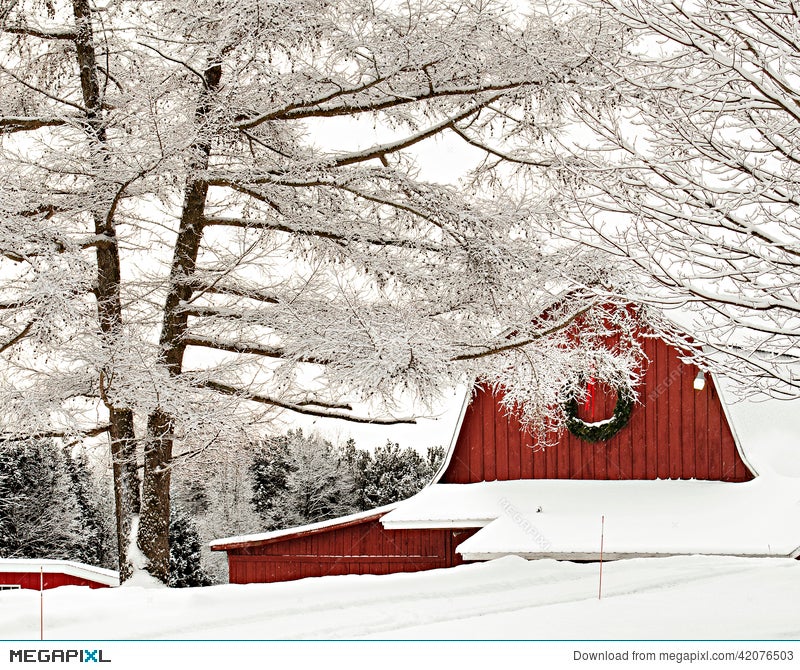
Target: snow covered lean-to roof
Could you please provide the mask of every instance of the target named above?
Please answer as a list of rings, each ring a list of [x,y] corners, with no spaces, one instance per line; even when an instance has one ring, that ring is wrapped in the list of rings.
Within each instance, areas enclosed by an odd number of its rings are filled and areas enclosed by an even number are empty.
[[[784,478],[779,482],[758,478],[747,483],[733,483],[689,480],[623,481],[533,480],[434,485],[381,519],[387,529],[479,525],[483,528],[456,548],[465,560],[487,560],[508,555],[537,558],[597,560],[600,553],[601,515],[604,519],[604,557],[611,559],[633,555],[713,554],[759,556],[796,556],[800,534],[800,502],[796,480]]]
[[[67,560],[43,559],[8,559],[2,558],[0,562],[0,574],[24,574],[65,575],[107,586],[119,586],[119,576],[117,572],[107,569]]]
[[[233,547],[231,546],[268,542],[290,536],[300,536],[335,527],[347,526],[349,524],[380,517],[384,514],[396,508],[399,502],[381,507],[355,513],[342,517],[338,517],[318,522],[290,528],[240,536],[229,537],[210,542],[211,548]]]
[[[216,541],[212,546],[220,550],[261,541],[272,542],[336,528],[339,524],[377,518],[387,532],[417,529],[453,529],[454,551],[463,561],[486,560],[506,555],[591,560],[599,557],[601,520],[604,516],[604,556],[610,558],[698,553],[749,556],[798,556],[800,552],[800,401],[734,401],[722,380],[712,379],[707,405],[702,392],[695,395],[691,388],[694,371],[686,364],[681,384],[688,384],[688,391],[676,391],[672,404],[661,405],[659,422],[674,423],[676,407],[697,417],[708,407],[708,431],[712,423],[712,399],[723,422],[729,426],[730,453],[712,466],[709,455],[706,469],[694,474],[693,464],[686,470],[687,454],[679,453],[677,457],[685,466],[676,476],[673,469],[645,476],[603,469],[599,477],[572,478],[575,474],[535,476],[522,472],[517,476],[487,476],[485,462],[478,479],[453,481],[452,462],[470,398],[466,400],[445,461],[435,481],[416,496],[388,507],[301,528]],[[629,442],[642,452],[627,468],[634,472],[645,457],[652,461],[643,419],[639,419],[640,433]],[[684,441],[706,427],[705,420],[695,424],[684,418],[683,432],[676,433]],[[653,403],[666,403],[673,390],[662,393]],[[586,449],[602,455],[606,448],[584,444]],[[727,426],[714,426],[715,436],[726,432]],[[736,465],[737,474],[731,481],[723,481]],[[704,457],[703,447],[688,459]],[[456,529],[476,529],[460,536]],[[677,458],[670,445],[668,458]],[[665,451],[659,445],[659,459]]]

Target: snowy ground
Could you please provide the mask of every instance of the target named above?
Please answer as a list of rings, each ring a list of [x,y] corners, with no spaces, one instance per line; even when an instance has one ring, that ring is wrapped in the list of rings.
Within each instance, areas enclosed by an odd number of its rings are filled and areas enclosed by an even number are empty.
[[[686,556],[606,562],[603,572],[603,600],[597,601],[598,565],[539,560],[529,562],[513,557],[451,569],[412,574],[330,577],[279,584],[230,585],[180,590],[131,586],[94,591],[78,587],[64,587],[44,592],[44,630],[46,639],[175,639],[570,639],[800,639],[800,560]],[[0,638],[5,639],[39,639],[39,593],[32,590],[0,593]]]

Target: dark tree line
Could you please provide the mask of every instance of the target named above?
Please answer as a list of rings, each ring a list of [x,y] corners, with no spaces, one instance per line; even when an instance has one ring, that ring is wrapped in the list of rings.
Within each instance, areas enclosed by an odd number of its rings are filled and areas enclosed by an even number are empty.
[[[63,559],[114,569],[117,564],[112,519],[100,501],[103,493],[92,473],[82,452],[73,457],[49,439],[0,446],[0,558]],[[178,587],[207,585],[212,583],[200,565],[200,537],[190,514],[176,507],[172,512],[170,526],[170,586]]]

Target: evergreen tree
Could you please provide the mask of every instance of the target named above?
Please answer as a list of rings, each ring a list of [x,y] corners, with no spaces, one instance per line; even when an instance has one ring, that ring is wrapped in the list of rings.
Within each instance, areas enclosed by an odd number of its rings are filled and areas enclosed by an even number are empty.
[[[429,481],[436,475],[443,463],[445,456],[445,450],[443,446],[438,445],[436,446],[428,447],[426,454],[426,462],[429,475]]]
[[[349,473],[350,478],[353,484],[352,493],[354,504],[358,510],[365,510],[373,506],[364,498],[364,491],[367,485],[368,473],[371,468],[372,456],[368,451],[357,448],[354,440],[350,437],[342,449],[342,459]]]
[[[99,493],[86,460],[84,453],[80,452],[74,459],[65,453],[64,457],[65,471],[70,481],[72,493],[76,499],[80,526],[82,530],[83,540],[75,552],[75,559],[88,564],[111,568],[115,568],[116,558],[112,549],[112,531],[109,519],[105,518],[98,502]]]
[[[346,514],[356,510],[352,495],[353,485],[349,470],[341,454],[328,442],[315,435],[307,436],[300,429],[287,431],[287,435],[268,439],[255,455],[251,468],[254,480],[253,504],[269,530],[311,523]]]
[[[398,443],[389,442],[376,448],[371,458],[359,458],[358,465],[360,472],[357,478],[356,499],[359,509],[370,509],[408,498],[423,488],[431,479],[438,469],[445,453],[441,447],[430,447],[424,459],[415,449],[408,447],[401,449]]]
[[[281,514],[279,508],[284,495],[288,489],[289,477],[293,468],[290,450],[290,443],[296,439],[302,439],[302,431],[290,431],[284,436],[270,437],[262,443],[253,457],[251,465],[251,471],[253,478],[253,493],[252,502],[255,509],[258,513],[267,523],[270,529],[277,526],[272,522]]]
[[[253,504],[268,530],[272,530],[310,523],[377,507],[410,497],[428,484],[443,462],[444,450],[440,447],[430,447],[424,457],[412,448],[401,449],[399,445],[390,441],[374,450],[374,454],[358,448],[352,438],[339,448],[315,435],[305,436],[300,429],[266,441],[252,458],[251,471],[253,478]]]
[[[40,440],[21,443],[3,445],[0,449],[0,498],[3,502],[0,518],[0,556],[14,558],[42,558],[84,560],[84,533],[81,509],[67,469],[67,458],[52,442]]]
[[[171,513],[169,534],[170,546],[170,573],[169,586],[176,588],[207,586],[213,582],[201,567],[201,543],[197,528],[193,520],[186,512],[174,506]]]

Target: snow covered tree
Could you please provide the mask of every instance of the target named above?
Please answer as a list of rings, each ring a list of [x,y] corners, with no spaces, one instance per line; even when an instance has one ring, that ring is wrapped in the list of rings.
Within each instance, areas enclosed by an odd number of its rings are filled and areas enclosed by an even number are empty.
[[[250,469],[253,480],[252,502],[255,509],[268,524],[270,528],[281,527],[280,522],[275,523],[271,521],[283,514],[278,509],[288,488],[289,477],[295,466],[292,452],[293,434],[290,430],[287,435],[268,438],[260,448],[253,454]],[[302,442],[302,430],[294,434]]]
[[[208,491],[208,481],[199,481],[192,478],[186,485],[183,497],[184,502],[182,507],[194,518],[207,512],[211,505],[211,500]]]
[[[74,457],[64,453],[65,472],[69,478],[71,491],[77,504],[79,523],[82,530],[82,538],[79,550],[75,555],[75,559],[85,563],[114,569],[116,556],[110,545],[111,537],[109,522],[100,503],[101,492],[86,461],[85,455],[82,451]]]
[[[480,376],[507,389],[509,405],[523,404],[534,428],[561,411],[558,394],[591,372],[618,386],[634,383],[632,356],[598,350],[602,331],[581,342],[563,332],[576,315],[598,315],[594,323],[624,325],[625,313],[613,309],[621,278],[596,252],[547,243],[538,232],[554,205],[534,188],[515,196],[499,182],[479,178],[516,155],[497,151],[497,143],[535,144],[558,120],[565,99],[591,94],[600,59],[617,44],[594,19],[574,13],[564,22],[543,11],[514,12],[492,2],[429,0],[384,5],[367,0],[216,0],[136,2],[125,0],[19,0],[0,4],[0,254],[0,398],[5,436],[60,436],[72,442],[106,433],[112,454],[121,578],[132,572],[127,550],[134,516],[140,515],[137,540],[153,576],[168,582],[171,471],[192,454],[235,446],[284,411],[390,424],[405,419],[392,407],[402,391],[430,401],[441,387]],[[458,187],[423,177],[420,149],[439,138],[476,148],[476,170]]]
[[[81,463],[73,461],[48,439],[0,446],[0,556],[14,558],[49,558],[74,560],[100,566],[109,566],[111,557],[109,553],[107,528],[94,501],[93,485],[88,472]]]
[[[698,358],[723,369],[752,388],[758,385],[793,395],[800,393],[800,374],[796,359],[800,318],[800,30],[797,5],[787,0],[701,0],[689,4],[658,0],[601,0],[592,3],[606,24],[616,25],[626,44],[595,85],[607,93],[606,105],[587,105],[577,98],[572,101],[576,123],[584,130],[562,140],[552,159],[557,183],[576,203],[564,218],[579,225],[560,230],[630,261],[640,272],[643,285],[631,297],[665,307],[682,307],[696,313],[689,324]],[[781,354],[794,354],[794,362]]]
[[[270,438],[255,452],[251,465],[253,480],[253,504],[268,530],[279,529],[311,523],[348,514],[360,510],[367,510],[410,497],[423,488],[438,470],[445,455],[441,447],[430,447],[424,457],[411,447],[401,449],[399,444],[388,441],[371,452],[357,447],[351,438],[342,446],[336,447],[315,434],[305,435],[300,429],[288,431],[286,435]]]
[[[301,429],[287,431],[287,435],[268,438],[260,449],[254,454],[251,469],[253,477],[253,503],[256,510],[262,517],[268,530],[312,523],[348,514],[356,510],[352,481],[349,469],[340,452],[316,434],[304,435]]]
[[[254,453],[253,448],[250,444],[229,445],[223,450],[207,450],[196,455],[175,471],[172,483],[172,505],[186,511],[196,528],[200,539],[201,567],[213,583],[228,583],[227,557],[224,553],[211,551],[209,545],[212,540],[227,536],[241,535],[259,532],[264,529],[263,521],[252,505],[253,485],[249,469]]]
[[[356,503],[359,509],[366,510],[408,498],[416,493],[429,483],[438,470],[444,456],[444,450],[440,447],[429,448],[425,458],[412,448],[408,447],[401,449],[399,444],[389,441],[384,445],[378,446],[372,454],[363,451],[355,461],[355,487]]]
[[[176,588],[207,586],[211,584],[211,580],[201,567],[201,543],[197,528],[191,516],[177,507],[173,507],[171,515],[169,536],[170,546],[170,571],[169,586]]]

